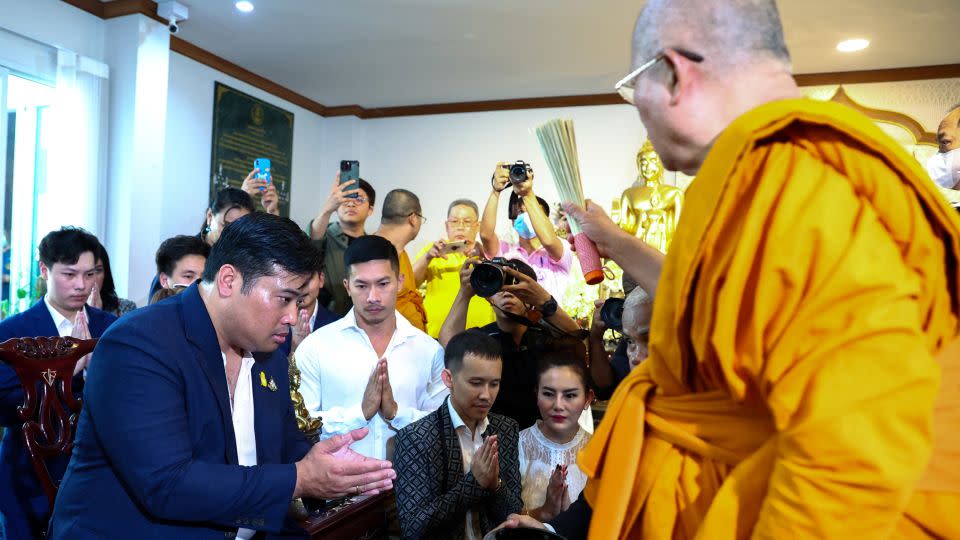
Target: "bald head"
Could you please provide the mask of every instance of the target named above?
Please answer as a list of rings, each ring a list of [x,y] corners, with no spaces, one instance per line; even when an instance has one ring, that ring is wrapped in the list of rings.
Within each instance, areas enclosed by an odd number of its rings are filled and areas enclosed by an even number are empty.
[[[763,61],[779,62],[789,71],[790,57],[784,38],[778,10],[774,0],[648,0],[636,23],[633,43],[634,67],[666,48],[679,47],[698,53],[708,59],[704,69],[727,69]]]
[[[396,189],[389,192],[386,196],[383,203],[381,222],[387,224],[397,224],[402,223],[408,219],[412,214],[417,214],[421,213],[421,207],[419,199],[415,194],[405,189]]]
[[[637,366],[648,354],[648,337],[652,313],[652,299],[641,287],[637,287],[625,298],[622,320],[623,332],[628,339],[627,351],[628,363],[631,370]]]
[[[960,148],[960,103],[951,109],[941,122],[938,129],[937,138],[940,152],[945,153]]]

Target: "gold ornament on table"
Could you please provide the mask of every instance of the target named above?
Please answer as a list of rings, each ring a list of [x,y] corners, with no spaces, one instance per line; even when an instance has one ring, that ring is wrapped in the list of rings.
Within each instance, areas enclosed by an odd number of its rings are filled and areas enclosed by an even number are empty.
[[[638,177],[634,185],[624,191],[618,203],[613,204],[618,207],[618,223],[621,228],[664,253],[668,250],[679,220],[683,199],[683,193],[680,189],[663,183],[664,168],[661,160],[648,139],[637,153]]]
[[[322,419],[312,417],[305,406],[303,397],[299,391],[301,383],[301,374],[292,351],[288,359],[288,372],[290,384],[290,394],[294,407],[295,416],[298,429],[304,433],[306,437],[312,444],[318,442],[322,425]],[[288,513],[296,520],[304,520],[310,516],[311,511],[304,503],[303,499],[298,498],[291,501]],[[272,379],[268,382],[273,383]]]

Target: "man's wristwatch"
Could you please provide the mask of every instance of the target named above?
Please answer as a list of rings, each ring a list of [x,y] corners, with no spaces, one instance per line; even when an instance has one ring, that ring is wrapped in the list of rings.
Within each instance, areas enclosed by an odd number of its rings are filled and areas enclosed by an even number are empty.
[[[554,315],[558,311],[559,307],[557,302],[552,295],[540,308],[539,310],[543,316],[543,318],[548,318]]]

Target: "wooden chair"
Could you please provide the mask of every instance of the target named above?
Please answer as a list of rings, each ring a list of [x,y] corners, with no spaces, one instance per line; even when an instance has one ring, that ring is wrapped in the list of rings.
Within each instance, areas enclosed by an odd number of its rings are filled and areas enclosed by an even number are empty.
[[[60,456],[70,457],[82,402],[74,396],[72,386],[74,370],[78,361],[93,350],[97,339],[81,340],[70,337],[39,337],[34,338],[14,338],[0,344],[0,360],[13,368],[19,379],[24,392],[24,404],[17,408],[19,416],[24,421],[22,432],[36,474],[52,508],[58,487],[48,469],[46,460]]]

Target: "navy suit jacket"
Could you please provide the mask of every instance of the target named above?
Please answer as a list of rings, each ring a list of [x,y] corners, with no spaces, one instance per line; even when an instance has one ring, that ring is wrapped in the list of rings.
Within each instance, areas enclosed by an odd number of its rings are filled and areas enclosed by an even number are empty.
[[[287,529],[286,514],[296,482],[296,463],[311,447],[296,425],[289,389],[286,357],[280,354],[257,355],[252,371],[257,467],[239,466],[223,359],[212,322],[195,284],[181,294],[126,315],[101,338],[91,362],[74,451],[55,503],[48,537],[53,539],[124,538],[178,540],[231,538],[239,526],[276,533]],[[262,386],[261,374],[275,385]]]
[[[3,438],[0,444],[0,511],[4,516],[8,537],[15,538],[28,530],[33,537],[45,523],[50,511],[46,496],[37,479],[23,440],[22,431],[22,422],[16,409],[23,404],[24,393],[14,369],[4,364],[0,364],[0,423],[4,428]],[[0,343],[12,338],[27,337],[58,337],[59,333],[45,303],[42,299],[28,310],[0,321]],[[86,305],[89,329],[93,337],[100,337],[111,323],[118,319],[114,315]],[[66,459],[61,462],[54,460],[47,464],[55,480],[59,479],[66,465]],[[73,386],[76,395],[81,395],[83,386],[82,377],[76,377]]]

